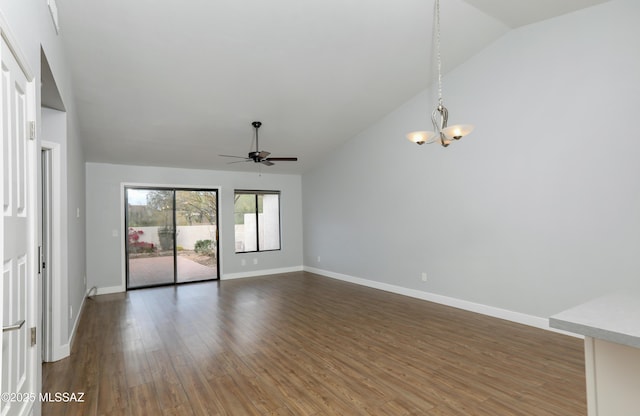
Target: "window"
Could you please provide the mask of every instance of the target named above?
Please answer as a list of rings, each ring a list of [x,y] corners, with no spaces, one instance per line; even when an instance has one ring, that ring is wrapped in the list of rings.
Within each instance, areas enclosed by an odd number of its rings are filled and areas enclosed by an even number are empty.
[[[280,211],[279,207],[280,191],[253,191],[235,190],[235,252],[238,253],[280,250]]]

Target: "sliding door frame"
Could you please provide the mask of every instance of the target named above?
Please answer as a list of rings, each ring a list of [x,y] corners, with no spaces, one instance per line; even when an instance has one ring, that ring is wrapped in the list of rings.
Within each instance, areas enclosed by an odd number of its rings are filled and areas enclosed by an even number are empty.
[[[180,185],[167,185],[132,183],[121,183],[122,194],[121,203],[122,214],[123,246],[122,254],[123,262],[123,287],[125,291],[156,287],[177,285],[215,281],[219,281],[221,273],[220,270],[220,231],[219,227],[220,209],[220,197],[221,187],[215,187],[199,186],[195,187]],[[171,191],[173,194],[172,202],[173,244],[173,281],[165,283],[129,287],[129,261],[128,238],[128,225],[129,219],[128,200],[127,189]],[[198,280],[194,281],[178,281],[177,256],[177,239],[176,204],[176,195],[178,191],[194,191],[215,192],[215,196],[216,210],[215,215],[216,225],[216,277],[211,279]]]

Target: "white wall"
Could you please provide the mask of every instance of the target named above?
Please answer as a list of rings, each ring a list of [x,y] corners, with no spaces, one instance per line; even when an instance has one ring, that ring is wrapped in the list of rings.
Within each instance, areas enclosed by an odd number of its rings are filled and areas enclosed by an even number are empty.
[[[176,231],[176,246],[181,247],[186,250],[194,250],[196,244],[198,240],[215,240],[215,225],[186,225],[184,226],[177,226]],[[160,247],[160,240],[157,229],[164,228],[164,226],[149,226],[147,227],[134,227],[135,231],[142,231],[142,235],[140,233],[138,242],[151,243],[157,248]],[[88,234],[87,241],[94,241],[94,236]]]
[[[34,76],[36,86],[36,124],[38,128],[37,140],[39,146],[41,140],[57,141],[65,144],[66,176],[61,179],[66,187],[64,204],[69,208],[60,213],[58,220],[62,223],[62,232],[66,234],[59,261],[67,263],[65,278],[66,282],[57,314],[61,320],[58,324],[59,331],[57,347],[68,351],[69,345],[85,294],[84,277],[85,264],[84,219],[84,158],[78,130],[69,69],[67,67],[60,37],[55,32],[46,1],[22,1],[0,0],[0,12]],[[60,94],[67,110],[66,125],[66,137],[41,137],[51,132],[46,125],[47,121],[41,113],[41,93],[40,89],[41,49],[45,52]],[[76,207],[81,209],[81,217],[76,219]],[[34,413],[39,414],[40,408],[38,404]],[[73,314],[69,315],[69,306],[73,308]],[[35,166],[34,171],[39,168]]]
[[[124,290],[123,257],[124,252],[122,184],[135,184],[214,188],[219,188],[220,263],[222,279],[280,271],[301,270],[303,262],[302,245],[301,177],[297,175],[287,175],[229,172],[217,171],[86,163],[87,191],[87,255],[88,287],[97,286],[101,293]],[[281,190],[282,247],[280,251],[257,253],[236,254],[234,246],[234,189],[269,190]],[[259,262],[254,265],[254,258]]]
[[[512,31],[444,77],[444,98],[452,121],[476,124],[474,133],[445,149],[434,144],[420,147],[405,140],[405,132],[432,127],[428,118],[435,103],[432,90],[422,93],[344,145],[318,169],[303,176],[304,250],[305,266],[543,318],[575,304],[607,292],[640,286],[640,133],[635,122],[640,105],[640,1],[619,0]],[[422,271],[429,275],[426,283],[421,280]]]

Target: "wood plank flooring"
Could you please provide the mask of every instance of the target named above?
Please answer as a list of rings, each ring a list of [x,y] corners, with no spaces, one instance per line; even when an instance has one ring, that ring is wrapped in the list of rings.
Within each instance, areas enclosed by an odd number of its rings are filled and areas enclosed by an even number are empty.
[[[491,415],[586,415],[584,364],[582,340],[311,274],[298,273],[132,291],[125,294],[98,296],[86,302],[70,358],[44,365],[43,392],[85,392],[84,403],[44,403],[43,415],[428,415]]]

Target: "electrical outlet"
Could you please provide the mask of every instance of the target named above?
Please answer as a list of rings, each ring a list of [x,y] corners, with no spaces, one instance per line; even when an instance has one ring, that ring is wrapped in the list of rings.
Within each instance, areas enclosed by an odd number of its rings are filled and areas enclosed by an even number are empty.
[[[253,260],[253,264],[256,265],[258,264],[258,258],[254,258]]]
[[[422,272],[421,277],[423,282],[426,282],[427,280],[427,274],[426,272]]]
[[[72,319],[73,315],[73,307],[71,304],[69,307],[69,319]]]
[[[246,259],[241,259],[241,264],[242,266],[246,266]]]
[[[317,262],[320,263],[321,261],[321,257],[319,256],[317,256]]]

